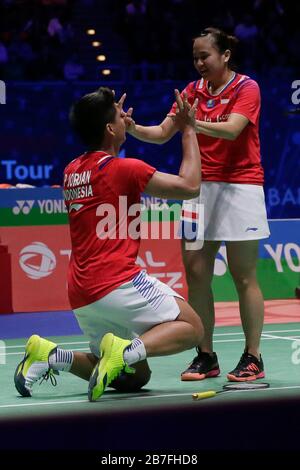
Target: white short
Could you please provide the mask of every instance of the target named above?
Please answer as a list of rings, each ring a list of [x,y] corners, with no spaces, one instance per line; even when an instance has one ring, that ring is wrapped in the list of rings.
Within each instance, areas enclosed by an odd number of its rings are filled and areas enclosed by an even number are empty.
[[[174,298],[175,297],[183,299],[179,294],[156,278],[149,276],[145,271],[141,271],[131,281],[124,284],[97,301],[86,306],[74,310],[76,317],[83,332],[89,338],[91,352],[99,357],[99,346],[101,339],[106,333],[111,332],[120,337],[130,339],[141,335],[156,325],[161,323],[175,320],[180,312],[178,305]]]
[[[255,240],[268,238],[270,234],[266,211],[264,192],[262,186],[246,184],[237,184],[217,182],[202,182],[200,196],[192,200],[184,201],[183,207],[186,211],[199,213],[199,205],[197,210],[196,205],[203,204],[204,208],[204,213],[203,220],[198,220],[199,225],[197,238],[210,241],[238,241]],[[194,205],[194,210],[190,207]]]

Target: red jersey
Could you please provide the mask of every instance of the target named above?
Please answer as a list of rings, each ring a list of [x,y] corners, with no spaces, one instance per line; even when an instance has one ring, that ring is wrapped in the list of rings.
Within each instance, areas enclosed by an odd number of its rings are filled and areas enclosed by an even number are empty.
[[[129,158],[123,159],[111,156],[104,152],[97,151],[85,153],[71,162],[64,170],[64,194],[66,206],[68,211],[72,249],[68,275],[68,290],[71,307],[75,309],[89,304],[103,297],[124,283],[130,281],[141,269],[136,263],[140,242],[139,234],[134,238],[128,236],[128,228],[134,219],[135,228],[139,226],[140,218],[140,196],[151,177],[156,170],[142,161]]]
[[[260,91],[257,83],[245,75],[235,74],[234,78],[227,85],[218,95],[212,95],[208,90],[208,81],[203,79],[188,84],[185,90],[191,104],[197,97],[199,102],[195,119],[210,122],[226,122],[231,113],[237,113],[245,116],[250,121],[237,138],[233,141],[222,138],[211,137],[198,133],[197,137],[201,154],[202,168],[202,181],[215,181],[233,183],[255,184],[262,185],[264,180],[264,174],[261,164],[259,135]],[[171,112],[175,112],[176,103],[174,103]]]

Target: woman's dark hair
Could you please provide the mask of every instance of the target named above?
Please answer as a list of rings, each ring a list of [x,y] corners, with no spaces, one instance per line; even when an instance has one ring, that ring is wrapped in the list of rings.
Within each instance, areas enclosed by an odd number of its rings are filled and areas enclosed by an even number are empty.
[[[201,31],[200,34],[195,37],[194,40],[198,38],[203,37],[210,35],[214,41],[214,46],[216,47],[220,54],[223,54],[226,50],[230,50],[231,54],[228,64],[229,68],[234,68],[234,64],[233,61],[236,47],[239,41],[235,36],[230,35],[223,31],[217,28],[209,27]]]
[[[114,122],[116,113],[114,94],[111,89],[104,87],[100,87],[99,89],[92,93],[84,95],[81,99],[72,106],[69,117],[71,125],[75,133],[79,136],[83,143],[91,149],[99,148],[103,141],[105,128],[108,123]]]

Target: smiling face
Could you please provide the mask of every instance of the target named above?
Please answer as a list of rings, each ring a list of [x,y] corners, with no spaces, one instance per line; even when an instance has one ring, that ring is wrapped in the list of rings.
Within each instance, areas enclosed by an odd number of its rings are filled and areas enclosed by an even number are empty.
[[[208,33],[208,35],[201,37],[196,38],[193,45],[193,49],[194,65],[199,74],[205,79],[209,81],[217,80],[223,75],[224,71],[228,69],[228,62],[230,58],[230,51],[226,50],[223,54],[219,51],[217,46],[212,35]]]

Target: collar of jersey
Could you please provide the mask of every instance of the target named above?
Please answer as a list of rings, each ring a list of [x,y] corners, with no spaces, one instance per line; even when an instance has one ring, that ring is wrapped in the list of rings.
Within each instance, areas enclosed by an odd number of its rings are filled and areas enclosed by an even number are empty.
[[[100,150],[90,150],[92,151],[87,151],[83,154],[86,155],[90,153],[101,153],[105,155],[101,156],[97,163],[100,163],[106,159],[110,157],[114,157],[112,155],[108,154],[104,151]]]
[[[231,84],[235,79],[237,75],[235,71],[234,74],[231,78],[217,94],[214,94],[210,93],[208,86],[208,80],[206,83],[206,89],[210,96],[215,97],[216,97],[223,93]]]

